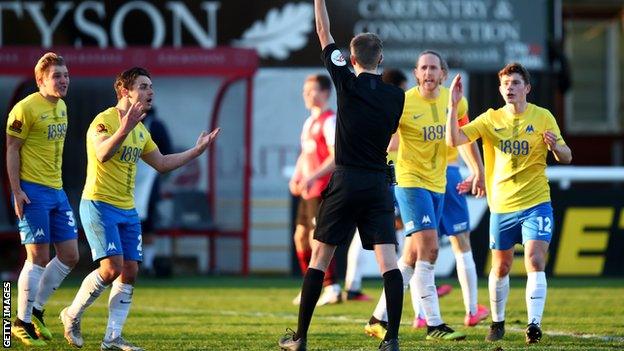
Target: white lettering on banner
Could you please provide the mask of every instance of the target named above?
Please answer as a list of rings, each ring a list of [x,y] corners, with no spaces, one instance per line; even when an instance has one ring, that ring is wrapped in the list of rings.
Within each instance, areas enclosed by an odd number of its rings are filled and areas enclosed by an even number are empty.
[[[184,4],[180,2],[170,2],[165,6],[173,13],[173,46],[178,47],[182,46],[182,42],[181,38],[182,34],[182,26],[188,30],[198,42],[201,47],[215,47],[216,45],[217,22],[216,13],[220,6],[220,3],[210,2],[205,2],[200,6],[206,11],[209,28],[205,33]]]
[[[495,47],[491,47],[489,48],[459,49],[438,49],[437,51],[444,57],[461,57],[466,62],[480,62],[484,64],[491,63],[496,63],[500,61],[502,57],[502,53]],[[427,46],[419,47],[415,46],[408,49],[400,48],[384,48],[384,58],[387,60],[408,62],[414,59],[421,52],[427,49]]]
[[[486,19],[488,12],[488,7],[491,1],[475,0],[471,1],[447,0],[443,1],[439,0],[423,0],[419,1],[411,0],[361,0],[358,5],[359,14],[364,18],[382,18],[393,19],[402,18],[419,19],[424,18],[431,19],[432,17],[450,19]]]
[[[363,19],[357,22],[354,27],[354,33],[367,32],[373,32],[379,34],[383,40],[389,40],[405,42],[460,43],[499,43],[507,41],[520,39],[520,22],[514,19],[513,7],[507,1],[496,1],[476,0],[468,1],[448,0],[444,1],[436,0],[421,0],[417,1],[399,0],[361,0],[358,4],[359,13]],[[406,21],[396,21],[402,19]]]
[[[41,43],[42,47],[48,48],[52,46],[52,35],[64,16],[73,8],[73,3],[65,1],[59,1],[61,2],[56,2],[55,7],[57,11],[51,23],[48,24],[42,12],[43,2],[25,2],[24,6],[26,10],[30,15],[41,34]]]
[[[153,4],[147,1],[130,1],[117,8],[114,13],[107,13],[106,1],[85,1],[75,5],[76,1],[62,1],[54,2],[54,13],[49,23],[44,14],[44,6],[48,6],[52,2],[34,1],[1,1],[0,6],[0,47],[4,44],[3,15],[11,11],[19,21],[33,20],[41,36],[41,46],[47,48],[55,45],[54,40],[54,34],[63,20],[71,16],[78,32],[78,36],[83,35],[94,39],[99,47],[109,47],[109,40],[114,48],[125,48],[127,44],[123,24],[135,16],[147,16],[151,24],[151,47],[158,48],[165,44],[166,30],[165,14]],[[215,47],[217,42],[217,12],[220,7],[220,1],[202,1],[200,7],[206,14],[207,22],[205,31],[198,20],[188,8],[184,1],[166,1],[164,6],[171,14],[172,45],[178,47],[182,46],[182,30],[187,31],[197,42],[200,47],[207,48]],[[93,22],[93,17],[103,22],[108,17],[112,18],[111,22],[110,33],[103,27],[103,23]],[[79,36],[73,44],[77,47],[82,47],[82,40]],[[74,10],[73,15],[69,13]]]
[[[96,40],[97,44],[100,48],[104,48],[108,46],[108,37],[106,31],[93,22],[89,22],[86,18],[85,13],[87,10],[91,10],[96,13],[99,19],[104,19],[106,15],[104,4],[96,1],[87,1],[80,4],[76,9],[74,16],[74,21],[79,31],[92,37]],[[82,43],[79,37],[74,44],[77,47],[81,47]]]
[[[402,64],[413,60],[414,45],[423,46],[416,51],[433,48],[437,51],[446,51],[445,58],[462,62],[465,66],[480,67],[494,65],[504,62],[508,62],[510,57],[533,69],[541,69],[545,63],[542,41],[531,36],[536,32],[531,30],[526,11],[513,2],[504,0],[358,0],[356,8],[360,17],[353,26],[353,33],[370,32],[377,33],[385,43],[384,56],[389,64]]]
[[[451,44],[456,43],[460,44],[477,43],[485,44],[494,43],[501,43],[509,41],[515,41],[520,39],[520,29],[519,24],[515,23],[496,21],[489,22],[463,21],[453,23],[434,21],[420,21],[368,20],[359,20],[354,26],[354,33],[369,32],[377,33],[381,39],[407,43],[420,43],[425,42]]]

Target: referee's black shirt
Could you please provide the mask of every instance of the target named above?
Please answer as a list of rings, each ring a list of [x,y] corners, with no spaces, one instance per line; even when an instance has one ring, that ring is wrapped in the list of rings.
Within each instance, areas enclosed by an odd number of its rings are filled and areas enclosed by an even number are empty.
[[[337,166],[343,166],[379,170],[386,170],[387,149],[391,136],[396,132],[404,106],[405,94],[403,90],[392,85],[386,84],[382,81],[381,76],[368,73],[361,73],[358,77],[348,69],[347,62],[336,45],[332,43],[323,48],[322,59],[335,85],[337,96],[337,114],[335,152],[335,162]]]

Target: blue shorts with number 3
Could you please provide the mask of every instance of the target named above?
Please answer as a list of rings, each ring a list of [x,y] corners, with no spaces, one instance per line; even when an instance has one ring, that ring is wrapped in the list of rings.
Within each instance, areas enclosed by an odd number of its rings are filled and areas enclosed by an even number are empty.
[[[18,222],[18,227],[22,244],[36,244],[57,243],[69,240],[73,240],[77,239],[77,230],[74,218],[74,215],[65,192],[61,189],[56,189],[39,184],[21,180],[21,187],[30,200],[30,204],[24,204],[23,211],[23,217]],[[11,196],[13,205],[13,196]]]
[[[130,209],[122,209],[104,202],[84,199],[80,201],[80,216],[85,234],[90,247],[93,261],[103,258],[118,255],[123,255],[124,260],[142,261],[142,243],[141,226],[137,211],[134,208]]]
[[[525,244],[528,240],[538,240],[550,242],[554,228],[553,210],[550,202],[545,202],[524,210],[507,213],[492,213],[490,217],[490,249],[501,250],[506,250],[510,249],[517,243]]]

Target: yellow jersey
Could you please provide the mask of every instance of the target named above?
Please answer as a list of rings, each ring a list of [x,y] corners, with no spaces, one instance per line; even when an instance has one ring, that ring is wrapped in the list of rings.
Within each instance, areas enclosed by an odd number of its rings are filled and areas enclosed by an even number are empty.
[[[37,92],[28,96],[16,104],[10,112],[8,117],[6,131],[7,135],[22,139],[23,144],[20,150],[20,179],[57,189],[62,189],[62,160],[64,143],[66,135],[68,118],[66,105],[61,98],[56,103],[52,103]]]
[[[388,151],[387,154],[387,162],[389,163],[391,160],[396,166],[397,158],[398,151]]]
[[[550,194],[548,182],[545,172],[548,149],[543,139],[543,132],[552,131],[557,137],[557,143],[561,145],[565,144],[555,119],[549,111],[533,104],[528,104],[526,109],[523,113],[515,115],[503,107],[496,110],[490,109],[461,129],[472,142],[481,137],[483,144],[488,206],[493,213],[505,213],[523,210],[544,202],[550,201]]]
[[[446,87],[440,87],[440,93],[436,99],[426,99],[420,93],[417,86],[406,91],[404,110],[399,123],[398,131],[400,140],[399,144],[396,169],[398,185],[402,187],[417,187],[444,194],[446,185],[447,147],[445,139],[446,119],[449,91]],[[463,97],[459,105],[458,116],[466,116],[468,103]]]
[[[120,119],[119,112],[114,106],[97,115],[91,123],[87,132],[87,175],[84,189],[82,195],[82,199],[101,201],[123,209],[134,209],[134,191],[137,163],[141,156],[157,149],[147,128],[140,122],[127,136],[113,157],[107,161],[102,163],[97,159],[94,142],[101,135],[112,136],[120,127]]]

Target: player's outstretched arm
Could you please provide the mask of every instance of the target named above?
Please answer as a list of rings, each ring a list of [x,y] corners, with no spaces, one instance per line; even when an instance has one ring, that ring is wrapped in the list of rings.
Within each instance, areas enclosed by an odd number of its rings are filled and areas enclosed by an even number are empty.
[[[209,145],[213,143],[221,129],[217,128],[209,133],[202,131],[194,147],[183,152],[172,154],[162,155],[158,148],[148,153],[141,156],[141,157],[145,162],[156,170],[161,173],[165,173],[178,168],[199,156],[206,150]]]
[[[326,7],[325,0],[314,0],[315,17],[316,29],[319,39],[322,50],[328,45],[334,43],[334,40],[330,32],[330,25],[329,18]]]
[[[570,164],[572,159],[571,149],[567,145],[563,144],[557,144],[557,137],[554,133],[550,131],[546,131],[543,135],[543,139],[547,146],[549,151],[552,151],[555,158],[559,163]]]
[[[453,146],[453,147],[470,142],[469,138],[464,133],[459,127],[457,115],[458,115],[458,106],[463,96],[463,87],[460,75],[458,73],[453,80],[450,89],[448,108],[448,113],[446,127],[446,142],[448,146]]]

